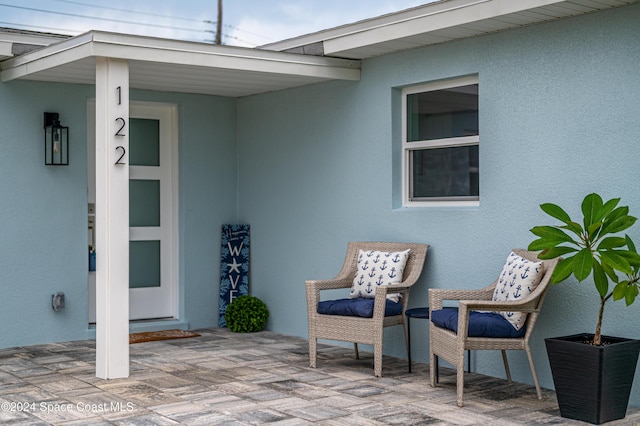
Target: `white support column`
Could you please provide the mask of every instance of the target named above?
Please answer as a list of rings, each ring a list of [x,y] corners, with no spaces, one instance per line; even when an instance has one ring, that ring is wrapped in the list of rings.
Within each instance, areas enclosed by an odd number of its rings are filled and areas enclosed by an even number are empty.
[[[97,57],[96,65],[96,261],[96,376],[105,379],[129,377],[129,160],[129,70],[127,61]]]

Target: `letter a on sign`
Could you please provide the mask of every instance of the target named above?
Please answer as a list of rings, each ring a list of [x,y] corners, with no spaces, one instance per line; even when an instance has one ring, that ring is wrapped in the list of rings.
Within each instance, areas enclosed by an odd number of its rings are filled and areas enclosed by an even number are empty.
[[[249,232],[250,228],[248,224],[242,224],[238,225],[223,225],[221,235],[221,271],[220,280],[219,327],[226,327],[225,315],[227,307],[234,299],[240,296],[248,294],[249,274]]]

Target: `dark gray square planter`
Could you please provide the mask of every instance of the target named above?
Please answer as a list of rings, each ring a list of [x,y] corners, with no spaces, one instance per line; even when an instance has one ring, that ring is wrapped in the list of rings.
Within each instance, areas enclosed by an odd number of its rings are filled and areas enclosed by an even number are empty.
[[[577,335],[545,339],[549,359],[555,386],[560,412],[563,417],[599,424],[625,417],[639,353],[640,349],[640,340],[602,336],[603,342],[609,343],[602,346],[595,346],[581,342],[592,339],[593,334],[579,334]]]

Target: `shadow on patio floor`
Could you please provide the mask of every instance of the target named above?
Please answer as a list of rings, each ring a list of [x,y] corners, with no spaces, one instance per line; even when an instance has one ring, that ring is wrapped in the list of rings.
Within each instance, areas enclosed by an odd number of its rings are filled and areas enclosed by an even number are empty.
[[[415,364],[412,373],[408,373],[406,360],[384,357],[382,378],[374,378],[372,354],[361,353],[361,360],[354,360],[352,350],[339,346],[319,345],[318,369],[308,367],[308,345],[306,340],[265,331],[251,334],[236,334],[224,329],[197,330],[201,337],[134,344],[130,346],[131,370],[128,379],[102,380],[95,377],[95,341],[80,341],[5,349],[0,350],[0,424],[40,425],[44,424],[67,425],[79,424],[156,425],[190,424],[223,425],[255,425],[259,424],[290,425],[320,424],[325,425],[486,425],[585,424],[560,418],[554,392],[544,389],[545,401],[538,401],[533,387],[471,373],[465,379],[465,408],[456,408],[455,373],[441,368],[440,386],[432,389],[428,383],[428,364]],[[640,410],[631,408],[626,419],[608,425],[625,425],[640,424]]]

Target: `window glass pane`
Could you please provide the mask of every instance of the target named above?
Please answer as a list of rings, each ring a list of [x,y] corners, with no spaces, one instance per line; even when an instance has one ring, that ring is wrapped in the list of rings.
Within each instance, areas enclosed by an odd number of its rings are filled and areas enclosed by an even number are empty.
[[[147,119],[131,118],[130,123],[129,160],[131,165],[136,166],[160,166],[159,141],[159,120]]]
[[[478,84],[467,85],[407,95],[407,142],[469,136],[478,135]]]
[[[130,241],[130,263],[129,272],[130,270],[129,284],[129,288],[160,287],[160,241]]]
[[[138,180],[132,179],[129,181],[130,213],[130,227],[137,227],[160,226],[160,180]]]
[[[411,155],[412,177],[412,191],[410,195],[413,200],[427,198],[472,197],[469,199],[477,199],[479,195],[479,150],[477,145],[467,146],[427,149],[412,151]]]

